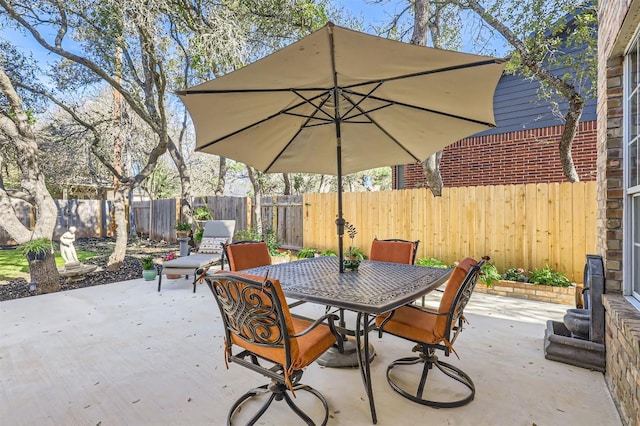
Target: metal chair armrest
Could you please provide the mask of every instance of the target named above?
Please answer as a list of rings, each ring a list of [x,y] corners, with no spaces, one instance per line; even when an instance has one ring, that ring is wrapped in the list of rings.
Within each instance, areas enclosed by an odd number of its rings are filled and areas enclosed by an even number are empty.
[[[303,336],[307,334],[312,331],[312,330],[326,321],[329,327],[331,332],[334,336],[336,338],[336,342],[341,353],[343,352],[343,347],[342,336],[338,332],[334,323],[334,321],[339,320],[339,316],[332,314],[325,314],[319,318],[314,321],[311,325],[301,332],[290,336],[290,337],[294,338]],[[307,319],[301,316],[292,314],[292,317]]]

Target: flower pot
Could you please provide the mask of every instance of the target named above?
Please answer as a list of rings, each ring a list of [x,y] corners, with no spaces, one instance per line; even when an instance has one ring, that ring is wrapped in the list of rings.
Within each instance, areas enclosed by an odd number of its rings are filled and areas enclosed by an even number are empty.
[[[189,231],[176,231],[176,237],[179,238],[188,238],[189,236]]]
[[[360,263],[360,260],[356,257],[348,257],[343,260],[343,267],[346,271],[347,270],[357,271]]]
[[[147,281],[151,281],[156,279],[157,275],[157,271],[154,267],[153,269],[147,270],[143,270],[142,273],[143,278]]]
[[[43,261],[45,258],[47,253],[45,252],[27,252],[26,257],[30,262],[35,260],[39,261]]]

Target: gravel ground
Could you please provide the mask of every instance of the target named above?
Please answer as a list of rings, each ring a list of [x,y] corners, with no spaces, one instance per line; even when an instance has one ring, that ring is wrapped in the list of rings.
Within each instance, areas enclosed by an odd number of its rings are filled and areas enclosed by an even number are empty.
[[[160,258],[171,251],[177,251],[178,245],[164,242],[156,242],[137,239],[129,241],[126,256],[120,269],[116,271],[106,271],[107,262],[115,244],[115,240],[110,238],[102,239],[89,238],[87,239],[78,239],[75,243],[76,250],[88,250],[96,252],[97,256],[83,263],[99,266],[95,271],[86,275],[82,280],[71,281],[61,278],[62,291],[140,278],[142,269],[139,260],[143,256],[150,254]],[[29,291],[27,279],[17,279],[7,282],[0,283],[0,301],[32,296],[36,294]]]

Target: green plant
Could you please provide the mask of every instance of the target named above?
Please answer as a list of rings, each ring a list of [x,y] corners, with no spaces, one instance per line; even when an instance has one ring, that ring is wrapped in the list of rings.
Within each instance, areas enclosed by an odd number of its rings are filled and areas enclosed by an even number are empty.
[[[337,253],[336,250],[331,249],[327,249],[322,252],[321,253],[322,256],[326,256],[337,257]]]
[[[418,266],[430,267],[435,268],[449,268],[450,266],[439,260],[434,258],[421,258],[423,259],[418,259],[415,264]]]
[[[547,265],[541,269],[535,269],[531,274],[529,278],[529,282],[536,284],[553,286],[562,287],[569,287],[571,284],[567,277],[563,274],[559,272],[555,271]]]
[[[368,258],[367,257],[361,249],[357,247],[351,246],[350,246],[345,253],[345,257],[355,257],[359,260],[363,260]]]
[[[263,238],[266,243],[270,254],[275,256],[283,254],[280,252],[281,244],[277,237],[276,232],[271,228],[267,228],[264,233]]]
[[[213,216],[210,211],[207,207],[199,207],[197,208],[196,208],[193,214],[193,218],[196,220],[212,220]]]
[[[47,253],[52,253],[52,242],[48,238],[42,237],[37,239],[25,242],[21,246],[21,251],[24,256],[32,255],[33,256],[45,255]]]
[[[149,255],[150,256],[146,256],[141,259],[141,263],[143,270],[151,270],[155,268],[153,261],[154,260],[153,256]]]
[[[497,269],[492,263],[486,262],[481,268],[480,275],[479,279],[485,283],[489,287],[496,281],[500,281],[502,278]]]
[[[204,229],[198,229],[194,232],[193,237],[194,241],[200,243],[202,240],[204,232]]]
[[[176,224],[175,229],[178,231],[190,231],[192,227],[191,225],[192,224],[179,222],[179,223]]]
[[[526,275],[524,275],[525,270],[521,268],[515,269],[517,268],[511,268],[506,270],[504,274],[502,274],[502,279],[510,281],[521,282],[527,282],[528,279]]]
[[[243,230],[235,232],[234,239],[236,241],[240,241],[251,240],[255,241],[263,239],[262,238],[262,236],[255,229],[251,228],[248,228]]]
[[[312,258],[315,256],[316,250],[313,248],[302,248],[302,249],[298,251],[296,255],[298,259],[308,258]]]

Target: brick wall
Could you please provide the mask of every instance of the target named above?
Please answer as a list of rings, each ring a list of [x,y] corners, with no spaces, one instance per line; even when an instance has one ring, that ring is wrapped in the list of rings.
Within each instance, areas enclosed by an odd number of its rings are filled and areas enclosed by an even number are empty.
[[[451,145],[444,149],[441,164],[441,173],[445,187],[561,182],[567,181],[563,174],[558,149],[558,143],[564,126],[554,126],[537,129],[532,129],[493,135],[466,138]],[[596,152],[597,126],[595,121],[581,122],[572,146],[572,155],[576,169],[582,181],[592,181],[596,179]],[[404,165],[404,188],[424,187],[424,178],[421,164]],[[395,167],[393,176],[395,188],[396,176]]]
[[[598,5],[599,32],[598,37],[598,100],[597,179],[598,185],[597,242],[598,252],[604,258],[606,281],[606,294],[602,296],[605,309],[606,381],[624,425],[640,425],[640,311],[630,304],[621,293],[624,285],[622,249],[625,232],[623,225],[623,122],[623,67],[624,51],[640,22],[638,11],[640,7],[638,0],[599,0]]]

